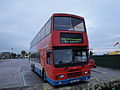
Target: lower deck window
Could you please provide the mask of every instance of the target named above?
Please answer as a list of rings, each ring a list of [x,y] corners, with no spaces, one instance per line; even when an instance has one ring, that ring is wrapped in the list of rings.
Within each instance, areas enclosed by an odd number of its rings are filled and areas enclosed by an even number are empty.
[[[62,49],[58,50],[54,50],[54,65],[63,65],[61,66],[68,65],[72,65],[77,64],[75,65],[79,64],[77,65],[82,65],[88,62],[88,56],[87,51],[79,49]]]

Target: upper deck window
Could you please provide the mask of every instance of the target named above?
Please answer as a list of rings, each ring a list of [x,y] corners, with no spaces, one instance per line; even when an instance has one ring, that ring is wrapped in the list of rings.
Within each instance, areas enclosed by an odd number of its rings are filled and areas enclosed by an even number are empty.
[[[58,30],[67,31],[80,31],[84,32],[85,30],[84,20],[78,18],[68,17],[60,17],[56,16],[55,18],[54,16],[54,30]]]

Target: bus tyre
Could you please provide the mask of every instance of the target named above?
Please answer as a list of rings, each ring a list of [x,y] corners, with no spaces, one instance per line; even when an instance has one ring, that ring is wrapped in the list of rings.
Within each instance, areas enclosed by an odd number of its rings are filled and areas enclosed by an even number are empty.
[[[43,81],[46,82],[47,82],[46,77],[46,72],[44,70],[43,75]]]

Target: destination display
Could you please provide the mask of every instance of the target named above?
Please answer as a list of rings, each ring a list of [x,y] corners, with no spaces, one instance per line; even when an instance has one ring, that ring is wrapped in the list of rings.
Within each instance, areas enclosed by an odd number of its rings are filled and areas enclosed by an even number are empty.
[[[83,43],[83,39],[82,34],[78,33],[60,33],[60,43]]]

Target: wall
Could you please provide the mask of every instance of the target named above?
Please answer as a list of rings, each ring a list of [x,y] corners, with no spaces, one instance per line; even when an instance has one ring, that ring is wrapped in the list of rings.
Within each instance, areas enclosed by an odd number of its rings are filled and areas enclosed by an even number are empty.
[[[94,59],[97,66],[109,67],[112,68],[119,68],[120,70],[120,55],[94,55],[90,57],[93,59]]]

